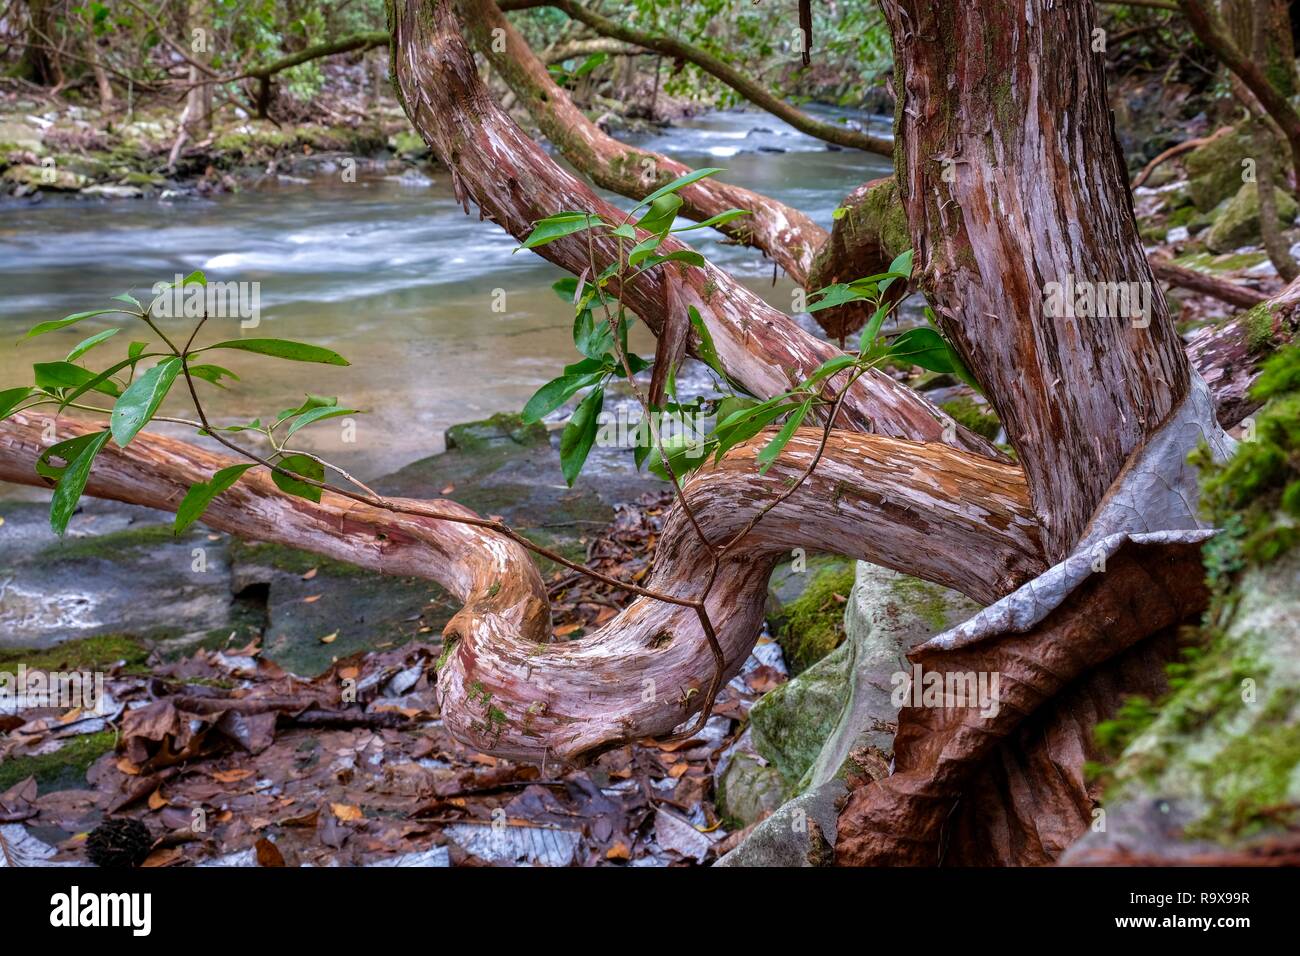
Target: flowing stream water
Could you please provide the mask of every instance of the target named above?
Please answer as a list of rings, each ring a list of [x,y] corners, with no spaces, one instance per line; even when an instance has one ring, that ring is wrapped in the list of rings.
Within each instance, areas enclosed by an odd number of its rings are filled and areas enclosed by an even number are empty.
[[[199,342],[242,337],[278,337],[324,345],[349,358],[350,369],[277,361],[232,351],[209,356],[243,376],[226,392],[207,391],[214,419],[227,424],[270,415],[299,403],[304,393],[338,395],[342,404],[367,411],[356,418],[357,440],[349,442],[337,421],[314,426],[300,443],[369,478],[441,450],[447,426],[521,408],[535,389],[577,358],[571,342],[572,311],[549,288],[562,271],[528,253],[511,254],[517,243],[494,224],[466,215],[453,199],[448,176],[438,173],[429,181],[420,177],[363,179],[345,184],[338,175],[305,182],[267,181],[219,199],[169,202],[57,200],[2,207],[0,224],[0,388],[31,383],[31,363],[62,360],[80,340],[124,318],[106,315],[28,340],[23,333],[36,323],[111,304],[108,297],[129,290],[145,301],[153,283],[201,268],[211,281],[259,282],[261,325],[241,331],[237,317],[211,321]],[[834,208],[852,187],[890,172],[887,159],[850,150],[834,151],[763,113],[711,112],[636,142],[695,166],[723,166],[725,179],[780,198],[829,228]],[[793,286],[754,250],[721,244],[717,234],[703,229],[687,236],[695,247],[778,308],[789,312]],[[146,337],[144,328],[126,330],[86,357],[103,367],[124,355],[126,343]],[[654,349],[643,330],[632,341],[643,355]],[[177,395],[165,408],[183,416],[190,411]]]

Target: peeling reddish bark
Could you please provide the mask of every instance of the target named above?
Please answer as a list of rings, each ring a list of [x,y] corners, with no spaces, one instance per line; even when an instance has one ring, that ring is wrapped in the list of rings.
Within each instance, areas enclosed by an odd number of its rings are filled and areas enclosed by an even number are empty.
[[[456,0],[463,21],[479,53],[489,60],[548,139],[572,164],[601,187],[638,200],[692,170],[684,164],[656,152],[626,146],[605,133],[578,108],[492,0]],[[678,193],[684,203],[678,214],[699,222],[733,208],[747,209],[753,214],[722,225],[719,230],[735,241],[760,249],[801,286],[806,281],[814,254],[825,240],[828,233],[801,212],[766,196],[710,177],[683,188]]]
[[[448,0],[395,0],[392,7],[393,61],[399,96],[414,125],[451,172],[459,199],[476,201],[482,213],[522,240],[535,222],[562,210],[586,210],[620,223],[624,215],[555,163],[500,110],[479,77]],[[656,332],[661,329],[669,282],[681,309],[695,305],[707,325],[727,372],[757,395],[769,396],[786,390],[840,350],[803,331],[791,318],[773,309],[712,264],[702,268],[668,265],[641,276],[623,292],[630,307]],[[1004,458],[990,442],[951,422],[950,416],[884,373],[872,372],[860,378],[847,397],[841,419],[846,426],[925,441],[948,442],[993,458]],[[544,257],[576,275],[588,269],[588,244],[585,236],[557,240],[536,250]],[[598,237],[594,243],[598,270],[616,259],[616,240]],[[690,248],[670,236],[659,249],[664,252]]]
[[[640,597],[597,633],[578,641],[550,644],[549,607],[538,569],[520,546],[493,532],[427,516],[432,511],[474,516],[451,501],[400,501],[427,514],[408,516],[325,492],[319,506],[278,490],[265,469],[256,469],[215,500],[202,520],[218,530],[299,547],[372,569],[438,580],[465,604],[444,630],[455,647],[439,674],[443,719],[451,732],[475,749],[513,757],[578,761],[617,741],[669,732],[699,709],[715,665],[692,608]],[[794,547],[842,552],[955,588],[988,602],[1039,573],[1045,564],[1020,470],[944,446],[836,431],[815,474],[725,557],[707,605],[731,676],[744,663],[760,631],[771,567]],[[764,476],[753,460],[770,435],[742,445],[689,481],[684,493],[710,542],[725,544],[768,502],[787,490],[815,454],[822,432],[804,428]],[[107,444],[92,467],[88,494],[174,511],[190,485],[235,462],[175,440],[141,433],[126,450]],[[648,588],[686,600],[695,598],[712,560],[679,507],[665,525]],[[0,480],[44,486],[32,467],[43,446],[41,420],[0,421]],[[59,440],[92,430],[86,423],[58,419]]]
[[[1092,4],[999,1],[941,6],[917,0],[885,0],[882,5],[894,39],[899,84],[897,122],[900,188],[917,252],[916,269],[942,326],[980,381],[1023,462],[1052,559],[1066,555],[1126,459],[1175,407],[1188,390],[1189,365],[1138,238],[1124,167],[1115,145],[1100,56],[1091,52]],[[1048,283],[1135,283],[1151,291],[1150,325],[1141,329],[1125,318],[1072,318],[1047,315]]]

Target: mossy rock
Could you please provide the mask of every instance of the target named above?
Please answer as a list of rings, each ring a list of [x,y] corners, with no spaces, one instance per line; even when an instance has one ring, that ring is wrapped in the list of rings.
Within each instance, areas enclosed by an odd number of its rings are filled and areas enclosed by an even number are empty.
[[[1248,183],[1243,185],[1225,208],[1204,238],[1205,245],[1213,252],[1228,253],[1240,246],[1257,243],[1260,239],[1260,203],[1257,183]],[[1280,228],[1289,227],[1297,216],[1297,204],[1289,195],[1275,188],[1277,223]]]
[[[942,403],[940,407],[945,411],[959,424],[991,441],[995,439],[1001,430],[1001,422],[986,404],[978,403],[970,397],[964,396]]]
[[[0,536],[0,581],[8,582],[0,596],[0,647],[51,647],[72,639],[122,633],[156,641],[197,636],[231,623],[231,587],[225,537],[211,538],[207,528],[195,526],[179,536],[174,535],[170,516],[144,508],[86,498],[80,504],[62,539],[50,531],[47,503],[7,501],[0,504],[5,523]]]
[[[429,153],[429,149],[422,137],[411,131],[402,131],[388,138],[388,145],[397,155],[415,158],[424,156]]]
[[[85,786],[87,770],[96,759],[115,748],[117,733],[113,729],[68,738],[58,750],[47,754],[11,757],[0,763],[0,793],[29,777],[35,777],[42,791],[79,789]]]
[[[22,186],[51,191],[76,191],[87,185],[91,181],[88,177],[68,169],[56,167],[52,169],[48,167],[25,164],[11,166],[5,170],[3,177],[6,181]]]
[[[31,670],[62,671],[105,671],[119,664],[126,670],[140,670],[150,653],[143,642],[131,635],[107,634],[62,643],[51,648],[0,648],[0,673],[16,673],[20,664]]]
[[[751,711],[753,748],[779,770],[793,794],[819,786],[835,778],[868,773],[856,756],[875,766],[887,766],[897,708],[892,701],[893,679],[911,648],[977,613],[978,605],[956,592],[886,569],[860,562],[854,566],[855,577],[843,615],[844,642],[813,666],[763,697]]]
[[[518,414],[501,413],[482,421],[460,424],[448,428],[445,439],[447,449],[459,449],[467,451],[479,451],[490,447],[504,446],[508,443],[523,447],[545,445],[549,439],[545,426],[538,422],[526,424]]]
[[[820,753],[828,733],[842,709],[847,692],[846,648],[841,647],[806,670],[797,678],[779,686],[762,697],[749,712],[754,748],[777,769],[789,793],[793,793],[799,782]]]
[[[716,804],[719,812],[729,829],[740,829],[775,811],[783,802],[787,787],[779,771],[755,754],[742,751],[733,756],[718,782]]]
[[[783,569],[783,574],[774,576],[774,583],[769,586],[769,619],[792,674],[799,674],[833,651],[844,639],[843,621],[845,601],[853,586],[853,564],[839,559],[819,559],[813,558],[803,574],[796,574]]]
[[[1243,184],[1244,160],[1254,160],[1258,153],[1253,136],[1247,131],[1237,131],[1198,148],[1187,155],[1183,163],[1189,174],[1188,192],[1197,209],[1207,213],[1225,199],[1235,195]],[[1275,154],[1275,168],[1287,168],[1289,161],[1278,147]]]
[[[44,152],[43,133],[34,127],[22,122],[0,121],[0,148],[40,153]]]
[[[1182,226],[1189,227],[1196,218],[1197,212],[1194,206],[1189,204],[1174,208],[1167,217],[1166,227],[1170,229]]]
[[[326,670],[334,660],[357,652],[397,646],[416,639],[436,640],[457,607],[442,588],[426,579],[383,575],[297,549],[275,544],[231,541],[232,580],[242,593],[256,594],[264,618],[262,639],[264,655],[297,675],[312,676]],[[221,631],[215,631],[205,645],[225,646]]]
[[[1208,523],[1223,530],[1204,547],[1206,579],[1212,597],[1198,639],[1184,650],[1184,659],[1168,666],[1170,690],[1161,700],[1130,700],[1117,715],[1098,726],[1097,742],[1104,755],[1123,749],[1117,760],[1088,768],[1104,789],[1107,828],[1089,833],[1067,853],[1066,862],[1087,861],[1094,851],[1146,854],[1171,859],[1214,851],[1220,845],[1239,851],[1257,841],[1300,828],[1300,588],[1300,464],[1300,347],[1289,347],[1266,362],[1251,396],[1267,403],[1256,415],[1256,435],[1225,462],[1214,462],[1204,448],[1191,459],[1201,469],[1201,505]]]

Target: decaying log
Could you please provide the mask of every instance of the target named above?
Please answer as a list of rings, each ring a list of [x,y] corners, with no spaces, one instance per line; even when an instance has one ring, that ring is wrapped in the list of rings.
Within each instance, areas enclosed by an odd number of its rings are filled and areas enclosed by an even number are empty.
[[[1253,289],[1188,268],[1176,265],[1169,258],[1153,254],[1149,259],[1153,275],[1173,286],[1186,289],[1242,308],[1249,308],[1267,299],[1266,295]]]
[[[1262,361],[1278,348],[1293,341],[1300,324],[1300,279],[1296,279],[1272,298],[1225,322],[1198,330],[1188,340],[1187,351],[1193,364],[1214,392],[1218,421],[1225,429],[1237,425],[1257,408],[1259,403],[1250,398],[1249,391],[1258,374]]]
[[[390,7],[393,44],[392,60],[398,94],[413,125],[452,173],[458,199],[477,202],[481,212],[522,241],[537,220],[568,210],[583,210],[620,223],[625,216],[556,163],[497,106],[480,78],[449,0],[396,0]],[[628,305],[656,332],[661,326],[670,282],[680,308],[696,307],[709,329],[724,368],[755,395],[769,396],[786,390],[840,350],[805,331],[718,268],[668,263],[640,276],[623,291]],[[885,374],[874,371],[860,378],[850,391],[841,413],[844,426],[923,441],[941,441],[994,458],[1005,459],[992,443],[955,424],[946,413]],[[540,246],[539,254],[577,276],[589,271],[589,237],[599,271],[617,259],[617,240],[604,235],[576,235]],[[660,247],[661,254],[690,248],[671,236]]]
[[[546,137],[570,163],[601,187],[639,200],[672,180],[691,172],[691,167],[656,152],[626,146],[605,133],[577,107],[492,0],[456,0],[462,19],[479,53],[489,60]],[[753,213],[720,226],[720,231],[740,243],[758,248],[801,285],[805,283],[814,253],[827,238],[827,232],[801,212],[764,195],[710,177],[682,188],[678,193],[683,202],[678,214],[699,222],[736,207]]]
[[[969,850],[959,851],[964,862],[1047,863],[1081,833],[1092,807],[1081,772],[1090,722],[1075,720],[1068,698],[1057,699],[1070,685],[1077,696],[1095,690],[1095,667],[1200,613],[1206,600],[1200,545],[1208,531],[1181,535],[1116,536],[1110,540],[1101,571],[1095,571],[1097,556],[1085,551],[963,625],[913,650],[908,659],[963,694],[969,683],[948,684],[948,675],[998,675],[995,708],[976,700],[948,698],[945,706],[906,706],[899,715],[894,774],[854,791],[840,817],[842,838],[836,849],[836,862],[843,865],[935,865],[942,861],[944,828],[963,793],[974,784],[987,761],[997,758],[1010,764],[1027,759],[1015,747],[999,752],[1001,743],[1041,707],[1056,708],[1028,732],[1053,741],[1061,786],[1040,788],[1032,793],[1011,791],[983,801],[985,815],[979,833],[965,833],[964,841],[999,845],[989,859]],[[1017,830],[1034,836],[1020,846],[1005,843],[1013,822]],[[1039,617],[1035,604],[1051,608]]]
[[[714,662],[693,609],[640,597],[594,635],[567,643],[552,643],[546,593],[536,567],[521,547],[493,532],[427,516],[434,513],[474,514],[448,501],[399,501],[424,514],[402,514],[325,492],[319,505],[278,490],[264,469],[256,469],[215,500],[202,520],[216,530],[299,547],[372,569],[433,579],[464,603],[444,632],[453,647],[439,674],[443,720],[456,737],[482,751],[520,758],[576,760],[625,739],[669,732],[699,709]],[[1044,562],[1020,469],[947,447],[835,430],[816,473],[725,557],[707,606],[725,656],[728,677],[741,667],[761,629],[769,570],[794,547],[837,551],[956,588],[986,603],[1041,572]],[[770,435],[740,446],[687,482],[684,493],[710,542],[722,544],[741,531],[758,509],[789,488],[816,451],[822,431],[804,428],[766,475],[759,475],[754,457]],[[140,434],[125,451],[108,443],[94,464],[87,493],[172,511],[190,486],[233,462],[171,438]],[[667,520],[648,588],[686,601],[695,598],[712,560],[679,507]],[[32,465],[45,444],[43,420],[25,416],[0,423],[0,480],[42,485]],[[57,440],[90,431],[87,423],[57,419]]]

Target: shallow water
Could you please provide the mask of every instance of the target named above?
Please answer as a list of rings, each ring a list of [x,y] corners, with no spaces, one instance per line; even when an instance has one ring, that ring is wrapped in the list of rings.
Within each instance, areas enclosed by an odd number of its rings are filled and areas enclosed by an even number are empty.
[[[537,387],[577,358],[571,343],[571,308],[549,290],[562,271],[530,254],[511,255],[516,243],[494,224],[463,214],[444,174],[430,181],[375,178],[345,185],[335,177],[307,182],[268,182],[216,200],[95,202],[68,199],[0,208],[0,388],[31,382],[31,363],[60,360],[82,339],[112,324],[108,315],[26,341],[21,335],[35,323],[110,304],[107,297],[130,289],[143,300],[153,283],[201,268],[211,280],[260,282],[261,325],[241,332],[238,318],[212,320],[199,341],[261,336],[307,341],[334,349],[352,361],[350,369],[282,362],[230,351],[209,356],[245,377],[225,392],[207,391],[214,420],[233,424],[299,404],[304,393],[337,395],[345,406],[364,409],[352,443],[337,419],[306,430],[300,445],[323,453],[365,479],[441,450],[448,425],[519,409]],[[889,172],[886,159],[852,151],[834,151],[765,114],[716,111],[639,142],[689,164],[726,166],[724,178],[794,204],[828,227],[832,211],[852,187]],[[792,284],[782,276],[773,285],[771,264],[755,251],[719,244],[715,234],[690,233],[693,245],[778,308],[790,309]],[[102,367],[124,355],[126,343],[149,331],[130,329],[89,355]],[[644,355],[654,348],[644,331],[633,342]],[[182,416],[190,410],[177,399],[166,409]],[[504,312],[492,309],[504,295]]]

